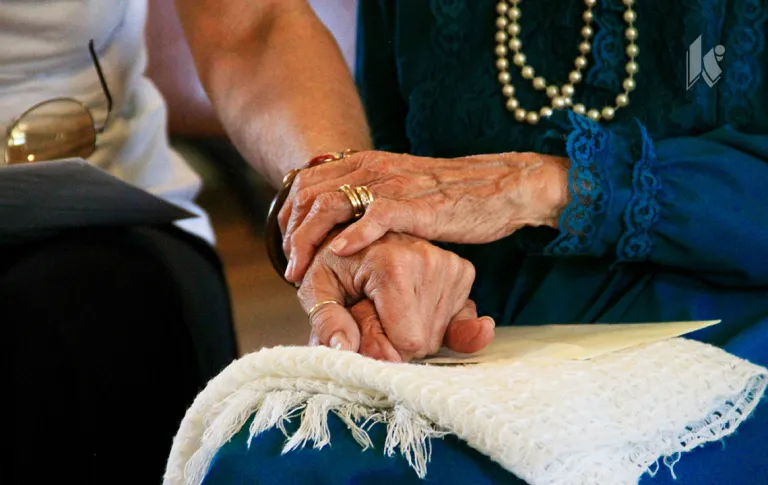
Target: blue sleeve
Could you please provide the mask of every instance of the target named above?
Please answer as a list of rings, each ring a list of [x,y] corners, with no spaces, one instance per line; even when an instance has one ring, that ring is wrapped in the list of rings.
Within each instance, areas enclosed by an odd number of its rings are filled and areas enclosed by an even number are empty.
[[[374,144],[377,149],[397,153],[407,153],[410,149],[410,144],[406,135],[405,125],[407,105],[399,89],[393,30],[393,10],[388,0],[367,0],[359,2],[358,14],[357,53],[355,71],[356,80],[368,119]]]
[[[768,135],[743,133],[725,126],[698,137],[671,138],[654,143],[641,123],[635,123],[630,127],[606,129],[585,117],[569,112],[563,125],[567,130],[565,151],[571,160],[569,187],[572,199],[560,218],[560,235],[545,247],[545,253],[557,256],[604,256],[614,252],[617,264],[650,263],[697,274],[702,280],[717,284],[758,286],[768,284]]]

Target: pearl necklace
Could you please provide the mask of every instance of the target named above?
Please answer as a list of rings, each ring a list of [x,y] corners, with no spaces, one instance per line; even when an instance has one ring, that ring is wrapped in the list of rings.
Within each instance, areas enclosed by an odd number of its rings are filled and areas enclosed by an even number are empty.
[[[622,84],[624,92],[616,97],[614,106],[605,106],[600,110],[587,108],[582,104],[573,105],[572,98],[575,91],[574,86],[580,82],[588,62],[586,56],[591,50],[593,10],[599,0],[584,0],[586,8],[582,16],[584,23],[581,33],[583,40],[578,47],[579,53],[574,62],[575,69],[570,72],[568,78],[570,83],[559,86],[554,84],[548,85],[544,77],[535,76],[534,68],[526,63],[526,57],[522,51],[522,43],[519,37],[521,12],[519,8],[520,0],[500,0],[495,9],[499,15],[496,21],[496,65],[499,72],[498,79],[502,87],[502,92],[506,100],[506,108],[513,113],[516,121],[536,124],[541,117],[549,117],[555,109],[571,108],[576,113],[587,116],[594,121],[611,120],[617,110],[629,105],[629,94],[636,86],[634,76],[640,68],[635,60],[640,51],[635,42],[639,34],[634,26],[636,14],[632,7],[634,0],[621,0],[626,8],[623,17],[627,25],[625,36],[627,42],[626,53],[629,59],[625,66],[627,75]],[[551,101],[549,106],[544,106],[538,111],[527,111],[521,107],[515,96],[515,87],[511,84],[510,63],[507,58],[510,51],[514,53],[512,57],[512,63],[519,68],[522,77],[532,82],[533,88],[539,91],[544,90]]]

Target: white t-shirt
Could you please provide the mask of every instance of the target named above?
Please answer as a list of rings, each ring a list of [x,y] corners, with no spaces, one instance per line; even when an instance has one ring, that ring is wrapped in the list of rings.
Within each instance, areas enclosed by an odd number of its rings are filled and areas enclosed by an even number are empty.
[[[196,219],[179,222],[179,226],[213,243],[213,232],[204,211],[193,202],[201,186],[201,179],[169,145],[166,127],[166,106],[158,90],[144,75],[147,58],[144,33],[147,10],[147,0],[2,0],[0,7],[0,134],[4,135],[12,120],[37,103],[57,97],[69,97],[77,99],[89,107],[98,127],[106,120],[107,104],[88,50],[89,39],[93,39],[103,72],[113,98],[113,111],[105,131],[99,136],[97,149],[87,161],[118,177],[199,215]]]

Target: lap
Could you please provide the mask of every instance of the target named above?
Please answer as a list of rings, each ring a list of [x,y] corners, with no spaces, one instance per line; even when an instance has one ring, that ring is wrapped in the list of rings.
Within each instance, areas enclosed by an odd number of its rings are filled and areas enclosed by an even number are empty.
[[[56,332],[70,335],[99,333],[103,327],[96,322],[97,313],[105,325],[111,320],[122,320],[125,312],[148,315],[122,330],[127,334],[157,330],[145,328],[154,315],[173,308],[193,340],[198,356],[201,379],[208,380],[237,356],[228,291],[219,260],[214,251],[207,243],[176,228],[133,227],[71,230],[31,244],[0,247],[0,306],[6,327],[20,334],[29,333],[34,334],[52,326],[58,327]]]
[[[13,409],[13,483],[38,483],[65,475],[96,483],[119,472],[125,480],[137,483],[158,483],[179,421],[203,384],[236,357],[227,288],[217,258],[208,244],[172,228],[74,229],[32,244],[0,247],[0,313],[11,363]],[[125,467],[126,456],[133,456],[131,467]]]
[[[205,480],[204,485],[231,485],[237,483],[251,483],[255,485],[312,483],[327,484],[383,483],[424,484],[401,456],[387,457],[383,454],[385,435],[384,425],[375,425],[370,435],[376,448],[363,452],[340,419],[330,416],[331,445],[321,450],[306,449],[280,454],[285,437],[279,430],[270,430],[257,437],[247,446],[248,429],[247,425],[217,453]],[[722,441],[708,444],[683,455],[674,467],[675,479],[669,469],[662,464],[655,476],[644,475],[640,485],[756,485],[768,483],[768,463],[764,458],[764,443],[768,433],[768,402],[764,397],[749,419],[742,423],[736,433]],[[473,483],[483,484],[524,483],[478,452],[470,448],[453,435],[441,440],[431,440],[432,453],[426,483],[456,484]],[[732,353],[760,365],[768,366],[768,320],[764,320],[731,340],[724,348]]]

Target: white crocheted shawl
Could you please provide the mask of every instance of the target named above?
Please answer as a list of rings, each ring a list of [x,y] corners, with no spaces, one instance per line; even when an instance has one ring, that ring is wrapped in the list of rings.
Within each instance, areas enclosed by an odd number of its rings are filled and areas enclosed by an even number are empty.
[[[172,447],[165,479],[167,485],[200,485],[216,451],[254,417],[248,433],[253,436],[274,427],[282,429],[287,418],[301,418],[299,430],[286,438],[285,452],[307,445],[321,448],[332,441],[327,425],[327,414],[333,412],[349,425],[352,436],[364,447],[373,447],[365,428],[372,422],[386,423],[388,432],[383,454],[402,453],[420,477],[429,473],[429,440],[453,433],[530,484],[636,484],[643,473],[658,471],[660,460],[671,467],[680,454],[706,442],[719,440],[736,430],[761,398],[768,382],[768,371],[713,347],[679,337],[582,361],[499,362],[466,366],[433,366],[377,362],[356,354],[319,347],[280,347],[249,354],[230,365],[201,392],[185,416]]]

